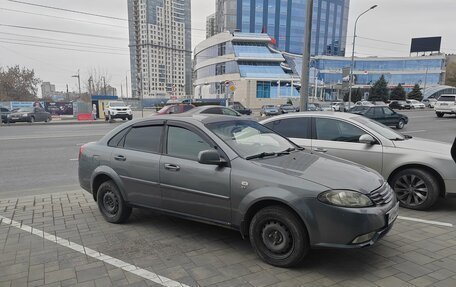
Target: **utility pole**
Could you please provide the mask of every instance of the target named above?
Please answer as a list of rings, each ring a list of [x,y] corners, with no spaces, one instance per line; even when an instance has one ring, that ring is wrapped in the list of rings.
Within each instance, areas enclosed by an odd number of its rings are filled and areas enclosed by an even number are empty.
[[[313,4],[313,0],[308,0],[306,10],[306,17],[304,33],[303,59],[302,66],[301,79],[300,102],[300,111],[307,111],[308,107],[309,91],[309,70],[310,58],[311,36],[312,22]]]
[[[129,96],[128,87],[128,76],[125,77],[126,81],[126,98],[130,97]]]
[[[104,91],[104,95],[107,95],[106,85],[106,81],[104,76],[102,77],[103,79],[103,83]]]
[[[72,77],[78,78],[79,96],[80,99],[81,97],[81,91],[80,76],[80,72],[78,68],[78,72],[77,75],[73,75]]]

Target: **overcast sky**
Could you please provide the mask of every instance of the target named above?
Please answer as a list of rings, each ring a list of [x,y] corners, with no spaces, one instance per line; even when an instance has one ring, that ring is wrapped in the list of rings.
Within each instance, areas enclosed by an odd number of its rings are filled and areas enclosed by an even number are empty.
[[[0,66],[19,65],[35,69],[37,75],[41,80],[53,82],[58,90],[64,90],[67,83],[71,90],[77,90],[77,79],[70,77],[80,71],[82,81],[87,80],[90,70],[96,69],[109,75],[111,84],[121,92],[121,82],[125,93],[125,76],[130,82],[128,46],[127,0],[33,0],[19,0],[39,4],[117,17],[125,20],[117,20],[53,10],[16,3],[6,0],[0,0]],[[355,50],[358,56],[409,56],[410,39],[414,37],[442,36],[442,52],[456,54],[456,18],[454,14],[456,10],[456,0],[351,0],[347,45],[347,57],[351,52],[351,45],[354,19],[362,12],[377,3],[379,7],[363,16],[358,22],[358,36],[371,39],[371,40],[359,38]],[[205,29],[205,17],[215,11],[215,0],[192,0],[192,9],[193,45],[205,39],[205,32],[197,29]],[[8,27],[3,25],[12,25],[42,29],[49,29],[94,35],[93,36],[58,33],[38,30]],[[57,47],[74,50],[53,49],[48,47]],[[51,16],[34,15],[29,13],[45,14]]]

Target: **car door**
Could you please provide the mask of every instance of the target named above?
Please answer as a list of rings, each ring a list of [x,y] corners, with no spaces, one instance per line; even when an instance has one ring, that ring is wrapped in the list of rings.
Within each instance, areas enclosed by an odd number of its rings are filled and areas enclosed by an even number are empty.
[[[399,119],[398,114],[389,108],[387,107],[383,107],[383,112],[385,120],[384,119],[384,124],[390,126],[394,126],[398,123]]]
[[[225,159],[226,157],[204,133],[192,125],[178,122],[168,122],[167,127],[167,134],[165,146],[165,152],[160,161],[160,183],[162,191],[163,208],[170,211],[189,216],[217,222],[223,224],[228,224],[231,222],[230,194],[230,182],[231,168],[214,165],[207,165],[198,163],[198,155],[200,151],[211,149],[217,149]]]
[[[114,137],[109,141],[108,145],[112,147],[110,163],[111,161],[111,166],[120,178],[127,194],[128,201],[137,205],[155,208],[161,207],[161,191],[159,185],[159,166],[161,155],[161,148],[162,136],[164,128],[163,122],[156,121],[154,122],[145,122],[138,124],[126,129]]]
[[[381,173],[383,164],[383,148],[380,142],[372,145],[358,142],[361,135],[366,134],[372,135],[360,127],[350,122],[341,119],[337,119],[322,117],[315,117],[312,124],[313,126],[312,151],[318,153],[328,154],[358,163],[371,168]]]
[[[279,119],[269,122],[263,125],[269,128],[281,135],[288,138],[296,144],[300,146],[310,150],[312,146],[311,135],[311,117],[296,117],[292,118],[285,118]]]

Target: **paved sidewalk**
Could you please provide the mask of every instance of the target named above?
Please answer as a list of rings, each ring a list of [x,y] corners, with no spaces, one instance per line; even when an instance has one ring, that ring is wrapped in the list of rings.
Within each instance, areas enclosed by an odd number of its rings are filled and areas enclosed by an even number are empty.
[[[237,232],[165,216],[146,210],[135,209],[132,216],[125,225],[108,224],[101,216],[90,194],[82,191],[75,191],[13,199],[0,200],[0,286],[180,286],[245,286],[273,286],[277,287],[312,286],[380,286],[388,287],[403,286],[456,286],[456,228],[402,220],[398,220],[390,234],[374,247],[360,250],[313,250],[302,266],[292,269],[281,269],[265,264],[253,253],[248,240],[242,240]],[[454,205],[443,205],[442,210],[424,213],[401,210],[401,216],[417,217],[456,224]],[[147,278],[154,278],[153,275],[160,276],[160,285]]]

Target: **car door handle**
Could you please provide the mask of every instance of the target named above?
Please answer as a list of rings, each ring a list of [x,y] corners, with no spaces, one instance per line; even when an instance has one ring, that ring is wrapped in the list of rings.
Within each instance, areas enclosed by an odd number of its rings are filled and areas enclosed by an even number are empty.
[[[164,164],[165,169],[172,171],[179,171],[180,169],[181,168],[177,165],[171,164]]]
[[[118,155],[114,157],[115,160],[120,161],[126,161],[126,157],[122,155]]]
[[[315,152],[326,153],[328,150],[327,149],[319,148],[315,148],[314,150]]]

